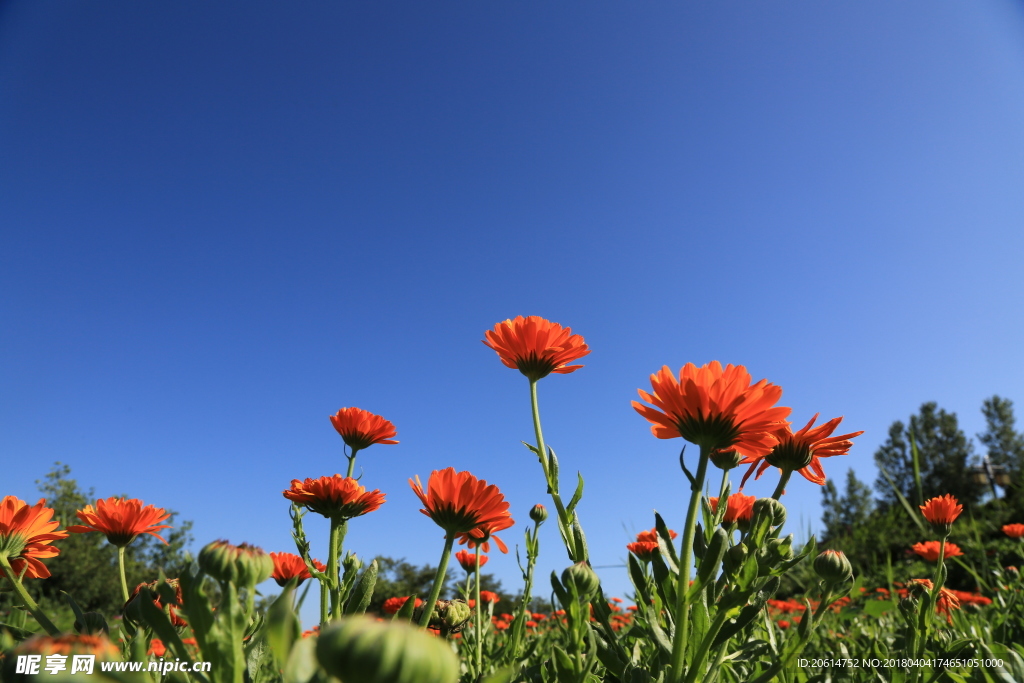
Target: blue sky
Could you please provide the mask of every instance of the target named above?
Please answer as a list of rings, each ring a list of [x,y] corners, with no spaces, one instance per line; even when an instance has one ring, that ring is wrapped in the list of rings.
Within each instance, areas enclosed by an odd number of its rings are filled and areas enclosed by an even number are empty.
[[[845,414],[848,430],[865,430],[850,455],[824,464],[840,480],[848,467],[873,482],[872,454],[890,425],[930,399],[957,413],[968,435],[982,430],[981,401],[995,392],[1024,404],[1020,305],[1024,282],[1024,14],[1017,3],[969,3],[397,3],[4,3],[0,9],[0,450],[2,493],[34,498],[35,482],[59,459],[100,496],[127,493],[194,519],[197,546],[220,537],[291,550],[284,489],[292,479],[344,472],[341,443],[326,417],[343,406],[359,406],[394,421],[401,445],[372,447],[360,457],[365,483],[388,494],[388,504],[352,524],[346,544],[360,553],[436,563],[442,533],[423,515],[406,479],[452,465],[501,486],[520,524],[505,540],[519,544],[530,506],[547,501],[539,465],[519,442],[532,439],[526,381],[480,343],[485,329],[510,316],[537,314],[573,327],[594,349],[583,370],[540,383],[546,439],[559,455],[566,481],[580,469],[588,484],[580,510],[596,565],[620,564],[633,533],[653,525],[653,508],[681,526],[688,491],[675,460],[681,441],[657,441],[628,404],[658,368],[719,359],[781,385],[795,421]],[[786,496],[794,529],[819,524],[821,488],[799,479]],[[542,536],[542,575],[567,563],[553,522]],[[487,564],[512,590],[520,584],[512,555]],[[627,592],[625,570],[603,569],[610,593]],[[776,481],[768,474],[747,491],[767,496]],[[310,522],[315,545],[327,526]]]

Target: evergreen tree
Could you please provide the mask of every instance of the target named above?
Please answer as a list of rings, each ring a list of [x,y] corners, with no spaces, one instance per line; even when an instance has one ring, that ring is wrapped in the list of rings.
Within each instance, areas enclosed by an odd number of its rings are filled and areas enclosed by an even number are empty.
[[[875,453],[876,464],[888,472],[899,491],[912,503],[919,503],[915,483],[909,436],[913,435],[918,449],[922,492],[924,499],[950,493],[962,503],[969,505],[977,503],[985,488],[974,481],[966,469],[973,452],[972,445],[958,425],[956,414],[938,408],[935,402],[927,402],[922,405],[918,414],[910,417],[908,425],[896,420],[891,426],[888,439]],[[881,471],[874,485],[884,505],[898,505],[897,497]]]
[[[871,487],[858,479],[852,469],[848,469],[844,494],[841,498],[832,480],[827,481],[822,491],[824,512],[822,521],[825,527],[825,539],[831,539],[846,534],[852,533],[854,529],[865,525],[869,519],[873,506]]]
[[[1024,475],[1024,436],[1015,430],[1015,419],[1012,401],[995,395],[983,402],[982,411],[986,421],[986,431],[977,435],[980,442],[987,447],[987,455],[991,465],[1005,467],[1010,473],[1013,480],[1019,484],[1021,475]]]

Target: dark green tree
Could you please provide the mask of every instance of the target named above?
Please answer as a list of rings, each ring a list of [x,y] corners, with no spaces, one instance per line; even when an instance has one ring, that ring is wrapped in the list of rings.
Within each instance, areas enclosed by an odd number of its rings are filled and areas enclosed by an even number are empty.
[[[992,465],[1004,467],[1008,470],[1019,491],[1020,479],[1024,473],[1024,436],[1015,430],[1015,419],[1012,401],[995,395],[983,402],[982,411],[986,421],[986,431],[977,435],[979,440],[987,449],[987,456]]]
[[[973,450],[972,445],[958,425],[956,414],[939,408],[933,401],[922,404],[918,414],[910,417],[908,424],[898,421],[894,422],[889,429],[889,437],[874,455],[876,464],[887,471],[899,491],[912,503],[919,503],[915,483],[910,441],[911,432],[918,447],[922,493],[925,499],[949,493],[956,497],[962,504],[973,505],[979,500],[984,488],[972,480],[967,471]],[[880,472],[874,486],[883,505],[898,505],[898,499],[884,475]]]
[[[829,539],[852,533],[854,529],[867,523],[874,505],[871,487],[859,480],[852,469],[848,469],[844,493],[841,498],[832,480],[828,480],[822,490],[824,512],[822,521],[825,528],[824,538]]]
[[[45,580],[27,581],[28,588],[37,600],[58,610],[67,606],[61,591],[69,593],[84,610],[100,612],[109,618],[119,613],[123,603],[118,572],[116,550],[101,533],[73,533],[52,545],[61,549],[59,555],[45,562],[52,576]],[[172,512],[167,522],[176,528],[164,530],[168,545],[149,535],[143,535],[135,539],[126,549],[126,573],[130,588],[143,582],[156,580],[162,570],[168,577],[174,577],[191,561],[184,549],[192,542],[190,521],[176,523]],[[55,510],[54,519],[59,521],[61,529],[80,522],[74,513],[95,501],[94,491],[82,492],[75,480],[70,478],[70,466],[59,463],[37,484],[49,507]]]

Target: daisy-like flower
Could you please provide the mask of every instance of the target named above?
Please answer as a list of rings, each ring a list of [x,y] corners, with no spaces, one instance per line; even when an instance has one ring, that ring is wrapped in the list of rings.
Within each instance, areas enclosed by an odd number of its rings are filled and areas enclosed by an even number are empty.
[[[476,571],[476,554],[465,550],[461,550],[455,553],[456,559],[464,571],[472,573]],[[488,556],[481,554],[480,559],[480,567],[483,567],[488,561]]]
[[[410,596],[406,596],[402,597],[394,597],[386,599],[382,606],[383,611],[389,614],[396,614],[403,606],[409,600]],[[414,607],[420,607],[423,603],[423,599],[416,598]]]
[[[954,609],[961,609],[961,604],[959,598],[951,591],[945,588],[940,588],[936,601],[936,613],[941,613],[946,615],[948,623],[952,623],[951,611]],[[911,586],[918,586],[930,592],[934,589],[933,581],[926,579],[910,579]]]
[[[750,464],[750,468],[744,476],[741,483],[741,489],[752,472],[757,468],[756,480],[771,465],[783,470],[796,471],[809,481],[823,486],[826,478],[819,460],[821,458],[847,454],[852,446],[852,439],[865,432],[861,431],[835,436],[831,436],[843,418],[838,416],[816,427],[813,426],[818,417],[817,413],[803,428],[794,433],[788,424],[779,425],[773,433],[777,443],[768,454],[761,456],[749,456],[741,460],[741,464]]]
[[[453,467],[432,471],[425,491],[418,477],[409,480],[410,485],[425,507],[421,511],[448,533],[455,535],[463,534],[469,536],[470,541],[482,543],[491,537],[493,533],[513,526],[514,522],[508,510],[509,505],[497,487],[477,478],[468,472],[456,472]],[[503,549],[504,544],[495,539]]]
[[[165,509],[143,504],[141,500],[112,497],[97,500],[95,508],[89,504],[75,514],[86,525],[75,525],[67,527],[67,531],[74,533],[98,532],[104,534],[111,544],[118,547],[125,547],[141,534],[150,534],[166,544],[166,540],[156,532],[172,526],[161,523],[170,516]]]
[[[756,496],[748,496],[741,493],[736,493],[729,496],[727,500],[727,505],[723,520],[725,524],[748,522],[753,518],[753,505],[756,500]],[[713,512],[717,512],[719,497],[710,497],[709,504]]]
[[[347,445],[354,450],[364,449],[374,444],[395,444],[400,443],[392,438],[397,434],[394,424],[380,416],[359,408],[351,407],[341,409],[334,415],[330,416],[330,420]]]
[[[662,439],[680,437],[710,450],[732,448],[745,457],[756,457],[768,454],[777,442],[772,433],[789,415],[791,408],[775,406],[782,393],[782,388],[763,380],[751,385],[751,376],[744,366],[727,365],[724,369],[717,360],[699,368],[690,362],[682,368],[677,379],[666,365],[651,377],[652,393],[637,390],[641,398],[654,407],[632,401],[633,408],[652,424],[651,430],[655,437]]]
[[[305,506],[309,510],[335,520],[349,519],[363,515],[378,509],[385,501],[385,495],[378,490],[369,492],[354,479],[336,474],[313,479],[309,478],[301,481],[297,479],[292,480],[290,489],[283,492],[284,497]]]
[[[1015,523],[1002,526],[1002,530],[1004,534],[1011,538],[1018,539],[1024,536],[1024,524]]]
[[[911,550],[924,559],[930,562],[935,562],[939,559],[940,546],[940,542],[936,541],[927,541],[922,543],[917,543],[912,546]],[[949,558],[963,555],[962,551],[957,545],[947,542],[945,546],[944,558]]]
[[[920,510],[927,521],[931,523],[938,532],[944,535],[949,535],[953,523],[963,510],[962,505],[959,505],[957,499],[950,494],[941,496],[930,499],[920,506]]]
[[[639,559],[645,562],[649,562],[653,560],[654,555],[658,554],[659,550],[657,528],[646,531],[638,532],[635,542],[626,545],[627,550],[632,553]],[[674,531],[669,529],[669,535],[671,539],[675,539],[679,535]]]
[[[484,344],[496,351],[503,364],[507,367],[518,370],[532,381],[536,381],[552,373],[565,374],[580,369],[583,365],[566,365],[590,353],[589,348],[581,335],[573,334],[571,329],[537,316],[519,317],[512,320],[506,320],[495,325],[493,329],[485,332]]]
[[[57,556],[61,550],[50,545],[53,541],[67,537],[66,531],[56,531],[60,523],[51,519],[55,510],[44,506],[45,499],[40,499],[36,504],[31,506],[14,496],[6,496],[0,502],[0,556],[6,558],[15,574],[21,576],[24,570],[24,578],[48,578],[51,574],[41,560]]]
[[[55,636],[43,635],[36,635],[18,644],[11,653],[13,659],[20,655],[35,654],[47,656],[56,655],[70,656],[79,655],[90,655],[101,661],[114,661],[120,659],[120,650],[104,635],[80,634],[68,634]]]
[[[269,555],[273,562],[273,570],[271,577],[282,587],[286,585],[290,579],[298,577],[298,584],[312,577],[303,559],[298,555],[286,552],[280,553],[271,552]],[[319,572],[326,572],[328,568],[317,560],[313,559],[313,565]]]

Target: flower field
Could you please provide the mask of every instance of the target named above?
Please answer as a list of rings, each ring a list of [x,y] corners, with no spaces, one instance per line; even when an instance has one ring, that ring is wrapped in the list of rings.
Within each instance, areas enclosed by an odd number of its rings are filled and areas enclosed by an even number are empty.
[[[8,494],[0,503],[0,584],[10,608],[0,614],[0,673],[5,681],[77,680],[319,683],[337,679],[345,683],[597,682],[796,681],[1024,681],[1024,579],[1024,523],[1005,524],[995,546],[954,533],[969,517],[953,495],[941,495],[914,506],[901,497],[907,523],[919,531],[919,542],[906,550],[929,570],[916,576],[888,566],[883,584],[860,577],[840,548],[796,547],[787,529],[786,488],[826,483],[825,458],[846,455],[861,431],[839,433],[842,418],[790,422],[779,385],[753,378],[744,366],[718,364],[658,370],[632,406],[651,426],[652,437],[684,441],[677,476],[690,494],[684,518],[669,523],[659,515],[627,547],[631,596],[609,596],[591,566],[584,521],[576,511],[585,491],[583,478],[563,497],[559,460],[544,440],[538,394],[541,379],[578,370],[589,349],[581,335],[535,315],[502,322],[486,332],[484,341],[507,367],[527,377],[535,442],[527,446],[539,464],[536,493],[550,498],[530,509],[521,545],[522,591],[513,612],[496,611],[500,596],[482,588],[479,576],[491,553],[508,553],[517,524],[499,486],[450,467],[408,480],[426,515],[445,533],[431,590],[423,595],[378,595],[379,566],[345,544],[348,528],[386,503],[386,495],[353,479],[357,457],[365,449],[398,443],[392,422],[359,408],[343,408],[330,418],[346,446],[347,472],[293,481],[282,495],[291,502],[294,553],[216,540],[202,548],[190,570],[131,586],[125,576],[125,551],[144,533],[162,540],[167,511],[134,499],[103,498],[77,512],[80,523],[61,528],[43,499],[34,505]],[[25,587],[48,578],[47,563],[71,534],[102,534],[117,551],[123,607],[119,614],[84,613],[68,595],[75,624],[62,631]],[[312,558],[303,520],[310,513],[330,520],[326,558]],[[312,583],[319,583],[319,625],[304,631],[298,612]],[[741,493],[748,477],[779,477],[772,497],[758,498]],[[538,577],[534,568],[541,552],[566,555],[564,572]],[[467,577],[456,595],[442,596],[446,574],[458,564]],[[541,549],[538,530],[542,524],[557,524],[562,546]],[[272,577],[283,590],[272,602],[258,604],[257,586]],[[531,611],[534,597],[553,595],[551,611]],[[971,583],[956,588],[948,581],[952,567]],[[367,613],[373,598],[386,598],[379,614]]]

